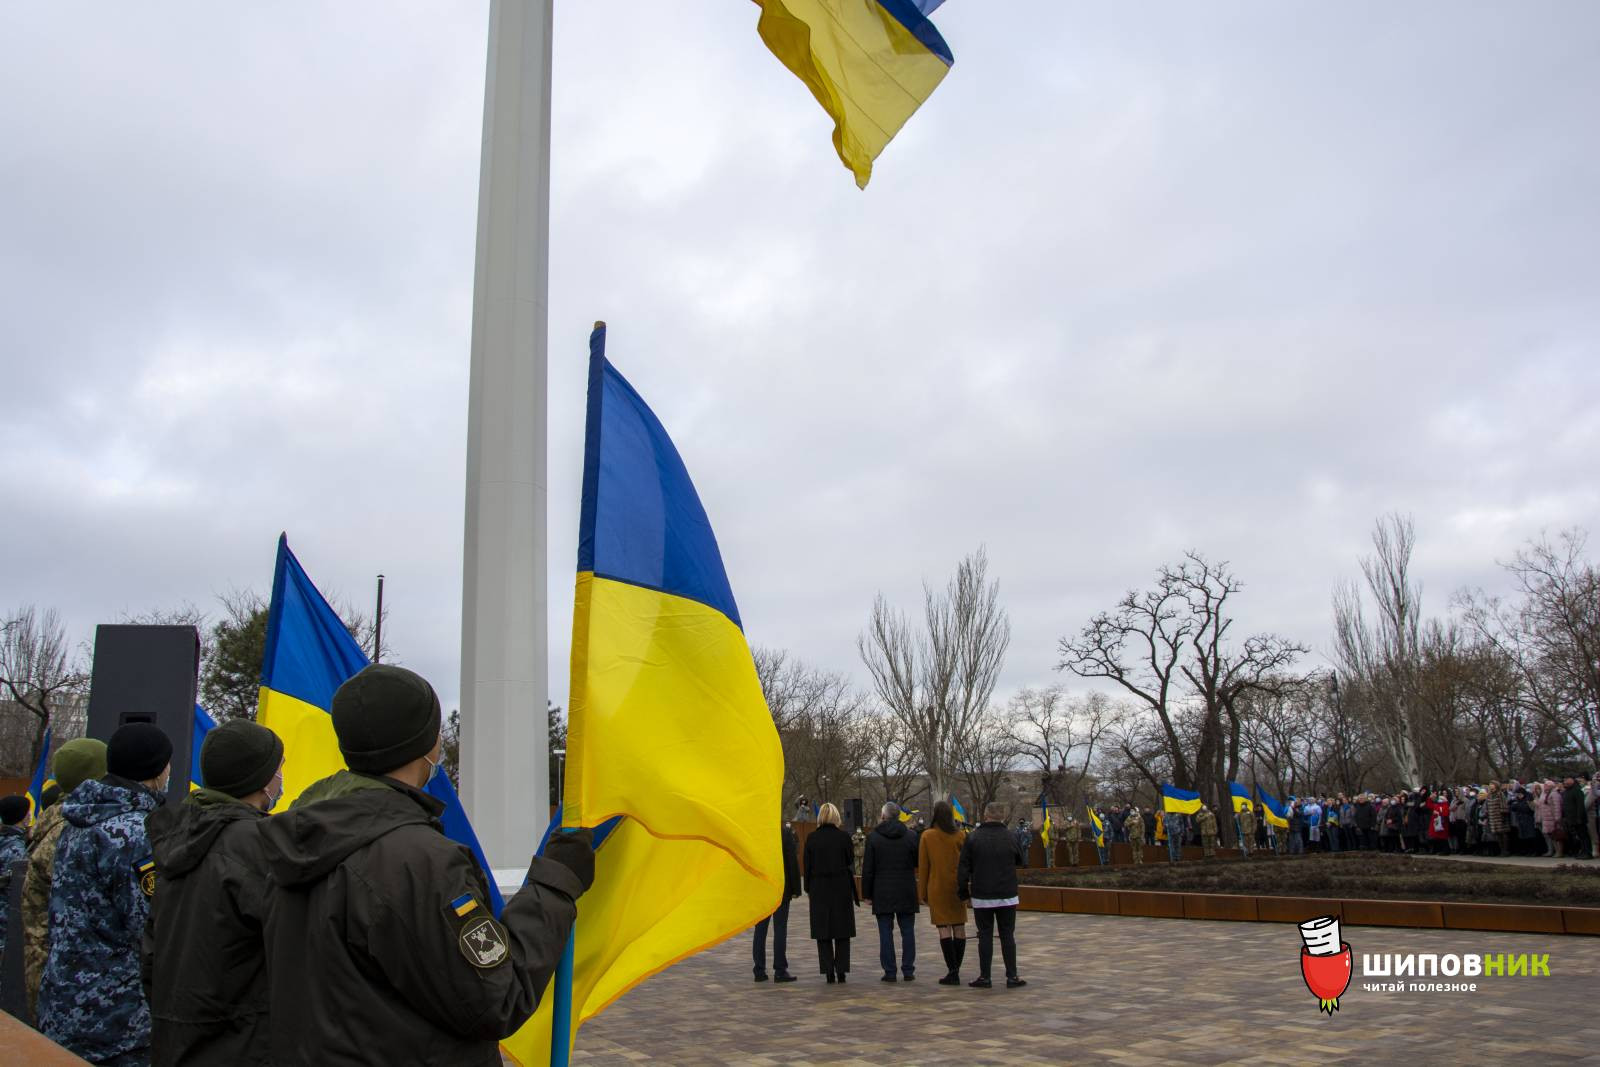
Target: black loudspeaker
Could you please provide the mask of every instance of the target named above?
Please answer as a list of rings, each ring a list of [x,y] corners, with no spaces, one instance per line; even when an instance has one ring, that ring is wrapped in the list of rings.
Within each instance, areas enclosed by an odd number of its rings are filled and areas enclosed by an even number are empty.
[[[181,798],[188,793],[198,685],[199,635],[193,626],[107,625],[97,626],[88,711],[87,736],[107,741],[120,726],[133,722],[151,722],[163,730],[173,745],[169,794]]]
[[[847,830],[853,833],[856,828],[866,828],[863,802],[861,798],[851,798],[846,801],[844,817],[847,823]]]

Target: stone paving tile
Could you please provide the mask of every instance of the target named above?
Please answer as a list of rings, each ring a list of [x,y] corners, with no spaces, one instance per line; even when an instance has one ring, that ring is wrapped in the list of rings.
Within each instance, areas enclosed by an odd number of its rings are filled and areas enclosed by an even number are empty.
[[[1105,1064],[1127,1067],[1166,1064],[1405,1064],[1409,1067],[1533,1055],[1542,1063],[1600,1062],[1600,1019],[1593,999],[1600,971],[1600,938],[1347,926],[1358,971],[1335,1016],[1322,1016],[1299,974],[1297,931],[1289,924],[1216,922],[1024,913],[1018,920],[1019,968],[1030,984],[1022,990],[951,988],[935,984],[943,965],[931,928],[919,927],[918,981],[891,985],[878,981],[875,935],[855,939],[852,979],[843,986],[827,986],[816,970],[814,944],[791,938],[791,965],[800,982],[781,986],[751,982],[748,936],[739,937],[668,970],[628,994],[580,1031],[573,1064],[782,1065]],[[1478,993],[1370,993],[1361,989],[1361,953],[1550,953],[1551,978],[1478,978]],[[963,977],[975,975],[976,943],[970,946]],[[805,930],[803,908],[790,929]]]

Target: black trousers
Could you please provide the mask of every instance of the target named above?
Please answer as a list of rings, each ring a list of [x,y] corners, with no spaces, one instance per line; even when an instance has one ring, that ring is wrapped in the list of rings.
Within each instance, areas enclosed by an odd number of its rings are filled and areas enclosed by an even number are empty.
[[[818,939],[819,970],[823,975],[848,973],[850,969],[850,939]]]
[[[980,977],[986,979],[990,977],[992,961],[994,929],[998,924],[1003,960],[1007,978],[1018,977],[1016,959],[1015,930],[1017,906],[1007,906],[994,908],[974,908],[978,937]]]

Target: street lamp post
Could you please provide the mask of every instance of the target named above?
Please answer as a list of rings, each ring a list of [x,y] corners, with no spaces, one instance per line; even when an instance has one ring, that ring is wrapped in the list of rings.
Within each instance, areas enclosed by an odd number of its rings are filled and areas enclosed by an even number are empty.
[[[561,805],[564,800],[564,762],[567,751],[563,748],[552,749],[552,754],[556,756],[558,761],[557,774],[557,806]]]

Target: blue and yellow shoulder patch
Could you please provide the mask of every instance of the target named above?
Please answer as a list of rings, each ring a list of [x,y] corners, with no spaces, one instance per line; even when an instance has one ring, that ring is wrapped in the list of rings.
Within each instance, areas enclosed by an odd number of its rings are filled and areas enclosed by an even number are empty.
[[[457,917],[464,917],[480,907],[478,901],[469,893],[464,893],[450,902],[449,906]]]
[[[135,868],[141,892],[147,897],[153,897],[155,891],[156,877],[156,864],[152,857],[135,864]]]

